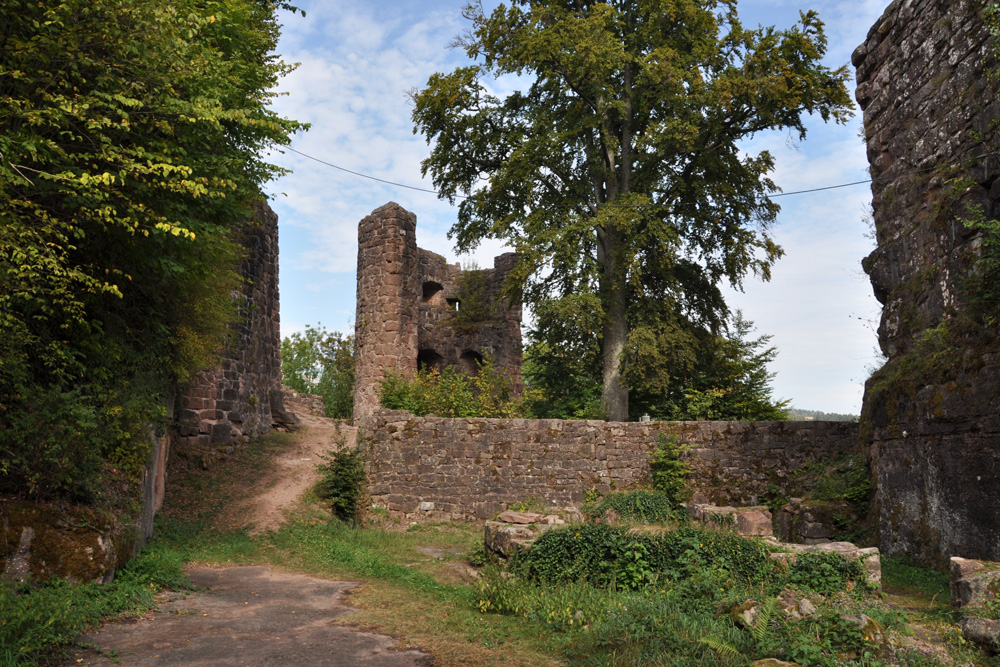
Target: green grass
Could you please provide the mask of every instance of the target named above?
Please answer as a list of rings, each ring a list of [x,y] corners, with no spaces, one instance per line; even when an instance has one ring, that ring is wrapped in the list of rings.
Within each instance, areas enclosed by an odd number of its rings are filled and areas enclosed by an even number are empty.
[[[136,617],[154,607],[154,594],[165,588],[185,588],[188,584],[182,570],[183,558],[169,549],[151,548],[146,550],[108,585],[91,584],[75,586],[58,579],[45,584],[0,585],[0,665],[27,665],[46,664],[57,659],[63,650],[74,643],[80,635],[95,628],[102,619]]]

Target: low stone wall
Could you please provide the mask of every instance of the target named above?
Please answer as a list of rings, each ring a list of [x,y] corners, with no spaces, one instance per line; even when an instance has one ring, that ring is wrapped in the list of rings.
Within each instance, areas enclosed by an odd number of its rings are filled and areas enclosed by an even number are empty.
[[[553,420],[417,418],[405,412],[383,411],[365,421],[358,441],[365,447],[371,500],[394,515],[413,519],[458,520],[491,518],[514,503],[537,499],[554,506],[582,503],[589,488],[605,493],[634,486],[647,479],[649,454],[655,449],[658,433],[675,436],[690,448],[682,455],[692,467],[691,480],[697,499],[721,505],[755,505],[769,491],[784,492],[791,472],[809,463],[858,451],[858,424],[842,422],[660,422],[640,423]]]

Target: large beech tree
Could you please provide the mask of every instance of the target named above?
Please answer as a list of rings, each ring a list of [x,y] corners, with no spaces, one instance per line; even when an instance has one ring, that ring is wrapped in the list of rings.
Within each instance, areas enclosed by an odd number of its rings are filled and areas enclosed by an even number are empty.
[[[626,348],[641,326],[645,342],[670,333],[672,327],[629,320],[628,309],[633,301],[672,305],[672,312],[690,321],[718,324],[728,312],[717,285],[724,280],[738,288],[751,272],[768,280],[771,265],[783,253],[767,231],[780,208],[767,197],[778,189],[768,176],[775,163],[769,153],[745,154],[743,141],[767,130],[791,130],[804,139],[808,113],[842,122],[850,115],[847,68],[831,69],[820,63],[827,47],[823,26],[815,12],[802,13],[800,23],[786,30],[764,27],[748,29],[739,22],[735,0],[621,0],[613,2],[574,0],[515,0],[486,15],[480,3],[465,7],[472,28],[459,41],[475,64],[431,77],[425,89],[414,93],[414,127],[434,145],[423,165],[444,199],[461,199],[457,221],[451,232],[460,250],[467,250],[486,238],[504,239],[522,258],[516,274],[529,304],[560,299],[564,311],[598,316],[603,360],[602,406],[609,420],[627,419]],[[503,84],[525,87],[502,98],[491,92],[489,79],[509,75]]]

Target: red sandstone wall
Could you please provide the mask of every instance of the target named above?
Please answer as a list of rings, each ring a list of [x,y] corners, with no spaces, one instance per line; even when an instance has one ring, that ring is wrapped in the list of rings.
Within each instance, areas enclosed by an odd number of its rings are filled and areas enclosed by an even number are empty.
[[[278,233],[277,216],[265,202],[256,209],[255,223],[246,230],[242,243],[248,251],[240,272],[245,280],[241,306],[245,318],[236,325],[236,339],[219,368],[201,372],[180,394],[177,445],[187,452],[210,452],[231,449],[234,445],[270,431],[272,423],[272,402],[275,391],[280,395],[281,378],[280,361],[280,328],[278,278]]]
[[[702,499],[718,504],[756,505],[771,484],[782,489],[790,472],[817,460],[854,453],[858,448],[858,424],[842,422],[654,422],[650,423],[507,419],[469,419],[417,418],[405,412],[384,411],[366,421],[358,440],[365,449],[371,500],[397,516],[443,520],[488,519],[512,504],[535,498],[555,506],[580,505],[588,488],[604,492],[632,487],[647,478],[649,458],[659,432],[673,434],[692,448],[684,455],[693,468],[692,484]]]

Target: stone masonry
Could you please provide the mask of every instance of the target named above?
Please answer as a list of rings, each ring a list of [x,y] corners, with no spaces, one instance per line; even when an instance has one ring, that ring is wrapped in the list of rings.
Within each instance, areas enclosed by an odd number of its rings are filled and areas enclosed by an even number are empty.
[[[256,207],[254,223],[246,227],[242,241],[247,253],[241,265],[241,274],[245,281],[240,300],[241,318],[235,326],[235,339],[225,355],[219,368],[200,372],[182,392],[179,401],[177,444],[181,450],[200,453],[210,458],[221,450],[225,452],[237,444],[270,431],[272,427],[272,413],[280,421],[285,413],[281,388],[278,271],[278,233],[277,216],[264,202]]]
[[[964,0],[894,0],[852,57],[857,70],[857,98],[864,112],[865,132],[873,182],[873,205],[878,247],[863,263],[883,310],[878,342],[889,361],[867,384],[862,429],[870,434],[877,477],[881,548],[887,554],[909,553],[927,562],[944,562],[949,556],[1000,560],[1000,345],[997,340],[966,344],[953,326],[967,301],[965,280],[981,249],[981,237],[963,223],[974,204],[990,217],[1000,216],[1000,159],[994,150],[1000,102],[984,71],[991,63],[988,31],[982,21],[980,3]]]
[[[358,224],[357,302],[355,340],[356,370],[354,412],[355,424],[379,408],[378,389],[385,372],[396,372],[411,377],[419,367],[438,368],[453,366],[474,374],[478,362],[491,356],[497,369],[506,374],[516,389],[520,391],[521,345],[521,304],[504,301],[501,291],[503,283],[516,260],[516,255],[508,253],[495,258],[493,269],[463,271],[458,264],[449,265],[442,256],[416,247],[416,216],[392,202],[377,209]]]
[[[489,519],[515,503],[538,499],[554,506],[582,503],[589,488],[603,493],[633,487],[647,478],[649,457],[657,444],[657,433],[672,435],[691,447],[684,455],[692,469],[691,480],[696,500],[722,505],[756,505],[769,490],[786,488],[790,473],[811,462],[850,454],[858,450],[858,424],[843,422],[619,422],[507,419],[469,419],[419,418],[403,411],[382,411],[368,420],[359,441],[365,447],[371,502],[386,508],[394,516],[440,520]]]

